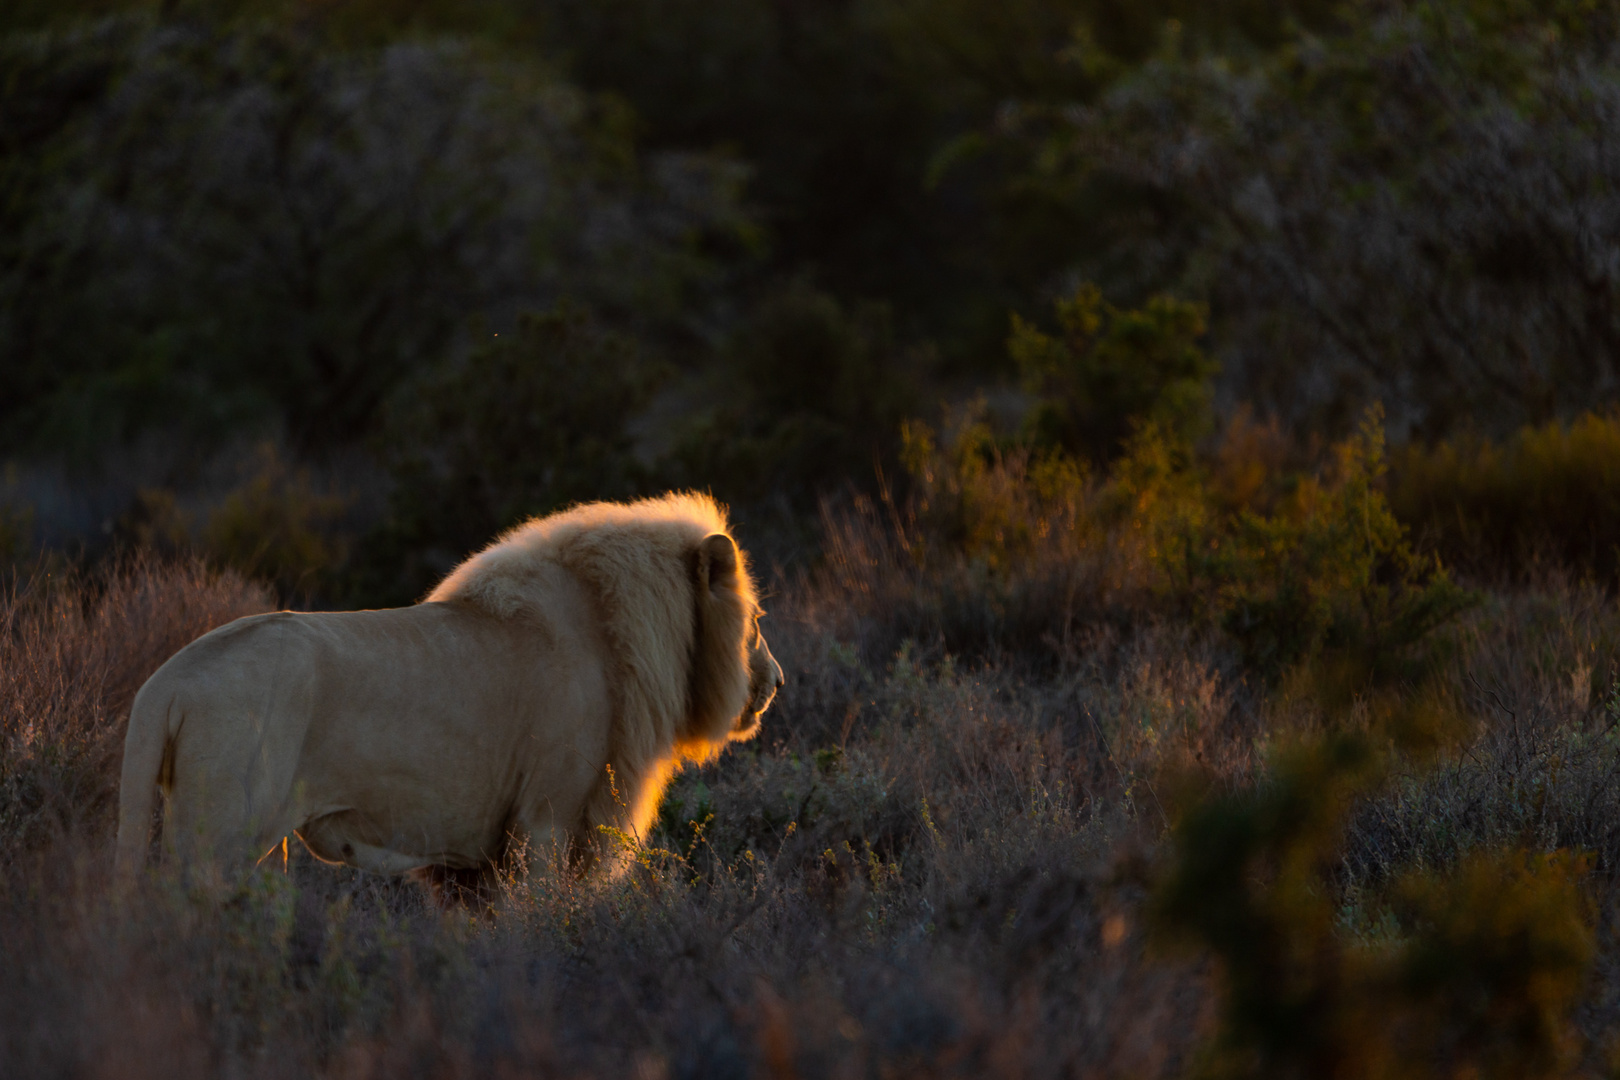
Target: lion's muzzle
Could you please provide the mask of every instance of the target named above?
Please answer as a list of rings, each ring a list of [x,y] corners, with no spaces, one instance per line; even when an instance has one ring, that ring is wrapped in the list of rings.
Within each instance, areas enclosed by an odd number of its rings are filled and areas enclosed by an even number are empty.
[[[785,683],[784,673],[761,636],[757,641],[756,650],[752,660],[750,695],[748,703],[738,718],[732,732],[732,737],[740,739],[751,737],[758,729],[762,715],[772,702],[776,694]]]

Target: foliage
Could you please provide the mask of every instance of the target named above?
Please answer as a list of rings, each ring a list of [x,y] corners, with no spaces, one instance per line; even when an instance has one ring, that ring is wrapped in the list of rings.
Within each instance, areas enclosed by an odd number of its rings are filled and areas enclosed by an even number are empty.
[[[1210,421],[1211,379],[1216,370],[1196,344],[1205,331],[1205,314],[1200,306],[1163,296],[1151,298],[1140,310],[1122,310],[1104,301],[1096,286],[1088,284],[1055,305],[1063,336],[1056,339],[1015,315],[1008,350],[1022,374],[1026,389],[1039,400],[1026,422],[1029,438],[1038,446],[1053,447],[1103,463],[1117,455],[1135,425],[1154,424],[1170,438],[1191,444],[1205,433]]]
[[[787,9],[771,0],[626,0],[622,3],[392,0],[317,6],[280,0],[69,0],[0,14],[0,409],[6,452],[103,467],[131,440],[169,440],[179,461],[231,440],[277,439],[298,466],[320,467],[376,436],[384,402],[415,375],[453,359],[470,324],[511,333],[516,315],[571,298],[682,367],[684,382],[637,426],[673,481],[722,488],[740,502],[786,489],[788,533],[805,542],[815,497],[891,463],[896,422],[938,392],[958,402],[1019,366],[1043,403],[1031,439],[1099,463],[1118,454],[1133,416],[1184,439],[1200,431],[1201,398],[1252,403],[1291,435],[1344,436],[1370,401],[1386,403],[1395,435],[1447,436],[1470,417],[1492,436],[1589,406],[1614,384],[1609,237],[1614,21],[1574,3],[1331,4],[1316,0],[1119,4],[1109,0],[875,0]],[[1012,350],[1001,348],[1007,311],[1031,311],[1061,296],[1060,328],[1017,321]],[[186,487],[179,467],[133,477],[127,489]],[[834,377],[794,377],[819,363]]]
[[[1244,0],[1216,5],[1187,0],[1123,4],[1107,0],[876,0],[790,7],[768,0],[622,0],[609,6],[587,0],[543,0],[541,6],[559,58],[584,86],[617,92],[633,105],[654,145],[733,147],[754,169],[752,192],[770,225],[772,266],[790,274],[813,271],[816,283],[841,299],[875,298],[892,304],[901,323],[939,342],[947,366],[967,373],[1000,370],[1006,313],[1052,291],[1077,254],[1094,252],[1126,223],[1141,219],[1142,207],[1113,193],[1081,193],[1029,176],[1024,156],[986,135],[998,118],[1025,101],[1086,101],[1157,53],[1166,20],[1179,20],[1185,39],[1238,53],[1277,46],[1294,27],[1330,25],[1335,5],[1325,0]]]
[[[734,171],[701,155],[636,156],[622,109],[561,83],[539,68],[445,39],[343,49],[290,25],[133,16],[0,39],[0,146],[6,147],[0,176],[0,400],[8,448],[72,452],[94,460],[104,447],[158,427],[216,439],[248,427],[282,432],[299,455],[353,444],[371,431],[382,401],[408,375],[440,360],[473,314],[507,319],[515,307],[547,307],[565,293],[667,334],[684,335],[710,265],[703,239],[747,228],[736,206]]]
[[[330,575],[343,564],[347,554],[332,528],[347,507],[345,498],[315,491],[307,474],[288,469],[271,445],[260,448],[257,472],[215,507],[200,534],[200,549],[211,559],[249,579],[268,583],[284,598],[308,598],[323,586],[330,586]],[[174,510],[149,494],[140,505],[148,535],[131,538],[148,546],[172,526]]]
[[[1093,102],[1040,103],[1006,114],[1031,144],[1032,172],[1042,183],[1128,191],[1136,214],[1116,213],[1114,242],[1077,256],[1082,267],[1130,265],[1109,278],[1209,299],[1212,313],[1210,350],[1223,366],[1225,389],[1300,428],[1323,424],[1341,431],[1372,400],[1387,402],[1396,428],[1440,437],[1469,422],[1497,435],[1591,406],[1591,393],[1612,393],[1620,349],[1614,304],[1615,147],[1607,120],[1616,106],[1615,10],[1576,2],[1502,4],[1489,0],[1339,5],[1331,25],[1258,54],[1217,53],[1171,35],[1154,59],[1126,72]]]
[[[880,467],[891,451],[892,434],[914,396],[923,358],[897,344],[887,309],[879,305],[849,306],[799,281],[766,300],[734,334],[675,445],[668,468],[677,483],[711,488],[723,498],[740,501],[782,500],[806,511],[820,493]]]
[[[944,559],[960,554],[994,572],[1007,573],[1033,556],[1044,541],[1085,527],[1081,514],[1090,504],[1089,468],[1062,453],[999,446],[978,402],[956,418],[942,441],[926,423],[911,420],[902,427],[902,460],[913,482],[913,513],[919,526],[912,553],[917,560]]]
[[[1070,87],[1085,81],[1058,57],[1082,1],[936,5],[882,0],[788,8],[768,0],[635,0],[606,5],[583,0],[545,0],[541,5],[564,67],[585,86],[618,93],[634,107],[654,146],[728,147],[752,167],[751,195],[769,228],[770,267],[785,279],[811,273],[816,283],[843,302],[880,301],[894,306],[907,330],[917,326],[948,348],[959,365],[980,362],[992,351],[1007,309],[1055,263],[1051,249],[1037,254],[1029,243],[1005,245],[992,224],[1005,220],[1029,238],[1041,237],[1042,208],[998,204],[996,191],[970,169],[936,170],[933,188],[924,187],[931,161],[945,141],[987,118],[1002,98],[1033,85]]]
[[[1465,435],[1428,446],[1410,443],[1396,458],[1390,484],[1390,502],[1397,516],[1452,564],[1482,576],[1516,579],[1555,565],[1611,582],[1620,570],[1620,419],[1612,414],[1586,413],[1569,422],[1524,427],[1500,443]]]
[[[1415,552],[1378,486],[1384,470],[1382,416],[1375,410],[1364,419],[1359,434],[1334,448],[1333,468],[1323,480],[1303,477],[1275,511],[1264,516],[1244,509],[1215,530],[1184,534],[1163,560],[1185,602],[1213,611],[1255,669],[1274,677],[1289,666],[1326,650],[1354,658],[1372,674],[1392,675],[1391,666],[1437,627],[1477,600],[1456,585],[1434,559]]]
[[[1501,1077],[1569,1075],[1574,1045],[1569,1013],[1592,962],[1594,946],[1590,909],[1581,889],[1586,863],[1568,851],[1539,855],[1509,849],[1472,855],[1448,873],[1412,867],[1394,884],[1388,902],[1399,928],[1394,941],[1370,943],[1347,935],[1334,910],[1327,870],[1337,859],[1348,809],[1380,784],[1388,771],[1365,734],[1340,733],[1292,747],[1278,756],[1272,774],[1248,792],[1192,798],[1178,810],[1174,860],[1159,886],[1156,914],[1165,933],[1207,946],[1221,960],[1223,993],[1221,1031],[1203,1070],[1210,1076],[1385,1077],[1468,1074]]]
[[[394,484],[388,516],[366,540],[355,582],[367,600],[410,601],[467,554],[519,521],[578,501],[636,495],[648,473],[635,454],[628,422],[651,396],[662,370],[644,357],[634,338],[604,327],[580,308],[564,306],[545,314],[521,316],[516,332],[491,336],[460,362],[445,363],[404,388],[391,403],[380,445]]]
[[[938,574],[963,557],[1003,581],[1038,577],[1049,560],[1079,565],[1093,559],[1106,568],[1094,587],[1158,594],[1197,621],[1212,621],[1234,642],[1248,668],[1271,681],[1301,663],[1327,657],[1376,682],[1401,675],[1431,632],[1477,601],[1477,596],[1457,586],[1434,558],[1416,552],[1382,494],[1383,438],[1376,411],[1368,415],[1358,436],[1335,446],[1325,467],[1275,475],[1259,488],[1244,486],[1240,502],[1224,478],[1243,471],[1229,443],[1206,458],[1153,423],[1140,425],[1106,475],[1096,477],[1063,453],[999,448],[985,423],[968,419],[940,445],[927,425],[913,423],[906,428],[905,459],[913,479],[911,556]]]
[[[1196,309],[1161,297],[1137,312],[1107,308],[1092,289],[1059,307],[1074,344],[1060,342],[1018,322],[1010,347],[1053,397],[1038,398],[1023,431],[1027,444],[999,444],[981,409],[963,414],[942,444],[929,426],[912,422],[903,431],[903,459],[913,481],[911,513],[919,531],[909,546],[918,561],[964,557],[1002,578],[1020,576],[1045,558],[1078,562],[1086,551],[1103,552],[1116,588],[1133,577],[1194,617],[1221,625],[1251,670],[1271,681],[1300,663],[1327,656],[1377,681],[1396,675],[1429,633],[1475,601],[1433,558],[1415,551],[1383,495],[1384,441],[1381,411],[1369,411],[1356,435],[1332,448],[1331,461],[1276,471],[1269,446],[1245,419],[1230,423],[1221,440],[1201,450],[1190,437],[1207,418],[1211,370],[1191,340],[1198,326]],[[1085,430],[1079,422],[1093,409],[1127,437],[1104,474],[1095,477],[1061,445],[1061,433]]]

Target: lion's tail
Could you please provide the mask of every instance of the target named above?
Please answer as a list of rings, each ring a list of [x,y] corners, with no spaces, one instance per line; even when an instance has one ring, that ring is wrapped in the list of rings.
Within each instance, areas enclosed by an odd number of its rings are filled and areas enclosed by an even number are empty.
[[[154,804],[168,755],[172,752],[172,734],[169,722],[174,695],[155,688],[155,678],[138,692],[132,705],[126,736],[119,795],[119,820],[116,843],[115,868],[119,879],[129,880],[144,866],[151,836]]]

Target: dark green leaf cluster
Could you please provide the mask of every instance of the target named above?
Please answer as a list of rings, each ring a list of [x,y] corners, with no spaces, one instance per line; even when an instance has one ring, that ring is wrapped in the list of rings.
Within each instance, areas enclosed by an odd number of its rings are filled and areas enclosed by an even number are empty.
[[[578,308],[563,307],[548,314],[523,316],[515,333],[502,334],[475,348],[465,360],[437,368],[405,388],[391,405],[381,447],[395,484],[389,514],[366,543],[357,586],[369,596],[410,601],[459,560],[507,527],[574,502],[637,495],[649,473],[636,455],[625,421],[647,403],[664,370],[644,357],[632,338],[603,327]]]
[[[1087,283],[1072,297],[1055,303],[1062,336],[1054,338],[1015,314],[1008,350],[1037,402],[1026,422],[1026,435],[1038,446],[1059,448],[1104,463],[1118,454],[1136,425],[1154,423],[1171,438],[1192,444],[1210,427],[1211,381],[1218,368],[1200,351],[1199,340],[1206,331],[1206,314],[1201,306],[1164,296],[1151,298],[1141,309],[1122,310],[1104,301],[1097,286]]]
[[[509,318],[515,309],[545,309],[565,294],[656,335],[688,333],[692,292],[710,270],[705,238],[747,231],[728,170],[699,155],[639,160],[621,106],[577,92],[538,67],[449,39],[344,48],[293,25],[130,17],[0,40],[0,416],[6,449],[94,456],[154,428],[215,442],[248,429],[282,438],[301,456],[353,445],[372,432],[382,403],[411,374],[441,361],[475,314]]]

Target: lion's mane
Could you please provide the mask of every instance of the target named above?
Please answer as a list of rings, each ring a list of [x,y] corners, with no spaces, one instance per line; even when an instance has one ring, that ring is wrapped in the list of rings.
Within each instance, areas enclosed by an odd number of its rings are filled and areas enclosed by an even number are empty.
[[[469,603],[499,618],[545,620],[546,595],[541,570],[547,562],[572,572],[595,596],[606,635],[613,645],[614,728],[609,741],[611,770],[586,805],[584,826],[592,834],[602,825],[645,837],[668,779],[683,761],[711,759],[723,747],[727,730],[745,705],[749,691],[748,623],[757,609],[756,589],[743,552],[732,543],[734,566],[721,575],[701,564],[703,540],[713,535],[731,536],[724,509],[705,493],[682,492],[625,503],[592,502],[515,526],[455,569],[427,596],[426,601]]]

